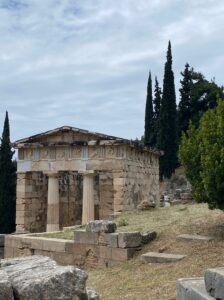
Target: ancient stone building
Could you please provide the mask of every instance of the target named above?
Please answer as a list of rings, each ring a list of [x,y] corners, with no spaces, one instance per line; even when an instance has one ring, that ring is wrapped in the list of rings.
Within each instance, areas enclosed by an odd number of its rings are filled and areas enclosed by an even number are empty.
[[[134,209],[143,200],[148,200],[158,205],[159,201],[159,152],[142,146],[132,141],[115,137],[66,126],[59,128],[16,141],[13,146],[18,150],[17,189],[16,222],[18,231],[24,231],[37,232],[58,230],[64,226],[71,226],[75,224],[85,223],[90,220],[107,218],[112,213]]]

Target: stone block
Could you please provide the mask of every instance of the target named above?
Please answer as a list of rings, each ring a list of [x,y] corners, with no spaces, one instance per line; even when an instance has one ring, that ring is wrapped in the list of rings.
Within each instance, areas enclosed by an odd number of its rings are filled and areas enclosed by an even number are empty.
[[[205,280],[205,284],[207,292],[213,297],[220,300],[224,300],[224,267],[220,268],[218,268],[210,269],[206,270],[204,278]]]
[[[183,235],[179,235],[178,234],[177,239],[181,240],[190,241],[209,241],[214,239],[213,237],[207,236],[203,236],[195,234],[194,235],[188,234],[181,234]]]
[[[157,236],[157,235],[156,231],[150,230],[146,230],[142,232],[141,233],[141,239],[142,237],[141,242],[142,244],[146,244],[154,240]]]
[[[5,243],[5,235],[4,234],[0,234],[0,247],[3,247]]]
[[[136,250],[137,249],[131,248],[111,248],[111,259],[115,261],[126,261],[132,258],[133,257]]]
[[[102,258],[107,259],[111,259],[112,257],[112,249],[106,246],[99,246],[99,257]]]
[[[107,234],[107,238],[108,246],[112,248],[117,248],[118,246],[118,233],[109,233],[111,234]]]
[[[14,299],[12,286],[8,276],[7,273],[1,270],[0,271],[0,300],[12,300]]]
[[[74,241],[70,241],[68,240],[65,244],[65,252],[68,253],[73,253],[74,251]]]
[[[149,263],[169,263],[178,261],[187,256],[183,255],[171,254],[166,253],[150,252],[141,255],[140,259],[142,262]]]
[[[86,229],[87,232],[94,232],[99,233],[97,232],[111,233],[115,232],[117,227],[116,228],[116,223],[112,222],[113,221],[103,220],[94,220],[96,221],[92,221],[87,224]]]
[[[50,239],[42,238],[43,242],[43,247],[42,249],[46,251],[64,252],[65,252],[65,247],[66,241],[64,240],[56,239],[48,238]]]
[[[207,292],[205,286],[204,279],[202,278],[186,278],[184,279],[178,279],[176,285],[177,292],[177,296],[176,300],[213,300],[216,298],[211,297]]]
[[[81,230],[75,230],[74,233],[74,241],[75,243],[86,244],[98,244],[98,234],[97,232],[93,232]]]
[[[123,232],[118,234],[118,247],[121,248],[132,248],[139,247],[141,244],[142,237],[140,233],[140,232],[135,231],[137,232]]]

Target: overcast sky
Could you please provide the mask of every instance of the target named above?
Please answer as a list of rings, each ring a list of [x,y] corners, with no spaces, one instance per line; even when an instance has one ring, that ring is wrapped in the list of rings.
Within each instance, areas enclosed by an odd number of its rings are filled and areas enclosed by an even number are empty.
[[[61,126],[67,125],[127,138],[140,137],[144,131],[144,115],[147,81],[150,68],[153,76],[157,75],[161,86],[162,84],[168,39],[172,40],[173,66],[177,92],[179,87],[180,73],[186,62],[205,75],[209,79],[215,77],[217,84],[224,84],[224,43],[223,39],[224,25],[224,0],[0,0],[0,132],[3,125],[5,110],[10,111],[11,141]]]

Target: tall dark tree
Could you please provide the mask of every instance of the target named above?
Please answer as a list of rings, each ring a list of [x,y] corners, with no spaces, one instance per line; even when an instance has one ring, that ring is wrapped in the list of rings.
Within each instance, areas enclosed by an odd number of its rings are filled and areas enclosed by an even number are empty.
[[[15,229],[15,217],[16,195],[16,169],[15,164],[12,160],[14,152],[12,151],[10,143],[10,133],[8,113],[7,111],[6,114],[1,142],[0,155],[0,233],[12,233]]]
[[[172,69],[172,59],[171,44],[169,40],[167,55],[167,60],[165,64],[164,76],[163,85],[163,93],[160,110],[159,119],[159,131],[158,146],[160,150],[164,151],[164,155],[160,157],[160,178],[162,179],[163,177],[170,178],[175,169],[177,165],[177,139],[176,116],[176,100],[174,80],[174,75]]]
[[[153,131],[154,135],[153,144],[156,148],[158,144],[159,126],[159,117],[161,102],[161,98],[162,94],[161,89],[159,86],[159,83],[156,76],[155,78],[155,83],[154,96],[153,103],[154,107],[153,122]]]
[[[184,71],[181,74],[183,78],[180,82],[181,84],[181,88],[179,89],[180,93],[180,101],[178,106],[177,121],[178,135],[178,139],[182,138],[181,137],[182,132],[186,133],[189,123],[191,115],[190,108],[191,97],[192,81],[192,69],[188,69],[190,67],[188,63],[186,63]]]
[[[197,72],[195,72],[192,68],[192,81],[193,81],[191,89],[190,106],[190,118],[195,126],[198,127],[201,116],[210,108],[212,109],[216,107],[217,103],[217,99],[219,99],[224,100],[224,96],[223,87],[219,87],[215,82],[214,80],[208,81],[201,73]]]
[[[147,94],[145,112],[145,127],[144,142],[146,146],[154,146],[152,145],[153,127],[153,108],[152,89],[152,85],[151,72],[149,72],[149,75],[147,89]]]

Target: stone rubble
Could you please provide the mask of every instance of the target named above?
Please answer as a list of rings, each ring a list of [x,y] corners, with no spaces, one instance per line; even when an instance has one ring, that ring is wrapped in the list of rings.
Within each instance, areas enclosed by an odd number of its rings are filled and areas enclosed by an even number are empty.
[[[42,256],[31,256],[25,257],[1,260],[1,268],[0,272],[4,272],[2,277],[0,273],[1,282],[0,280],[1,294],[3,290],[7,293],[7,297],[0,298],[2,300],[10,299],[25,300],[68,300],[86,300],[90,299],[98,300],[99,298],[95,291],[87,290],[86,287],[87,273],[73,266],[60,266],[50,258]],[[12,297],[12,288],[15,299]],[[5,282],[1,279],[4,278]]]

